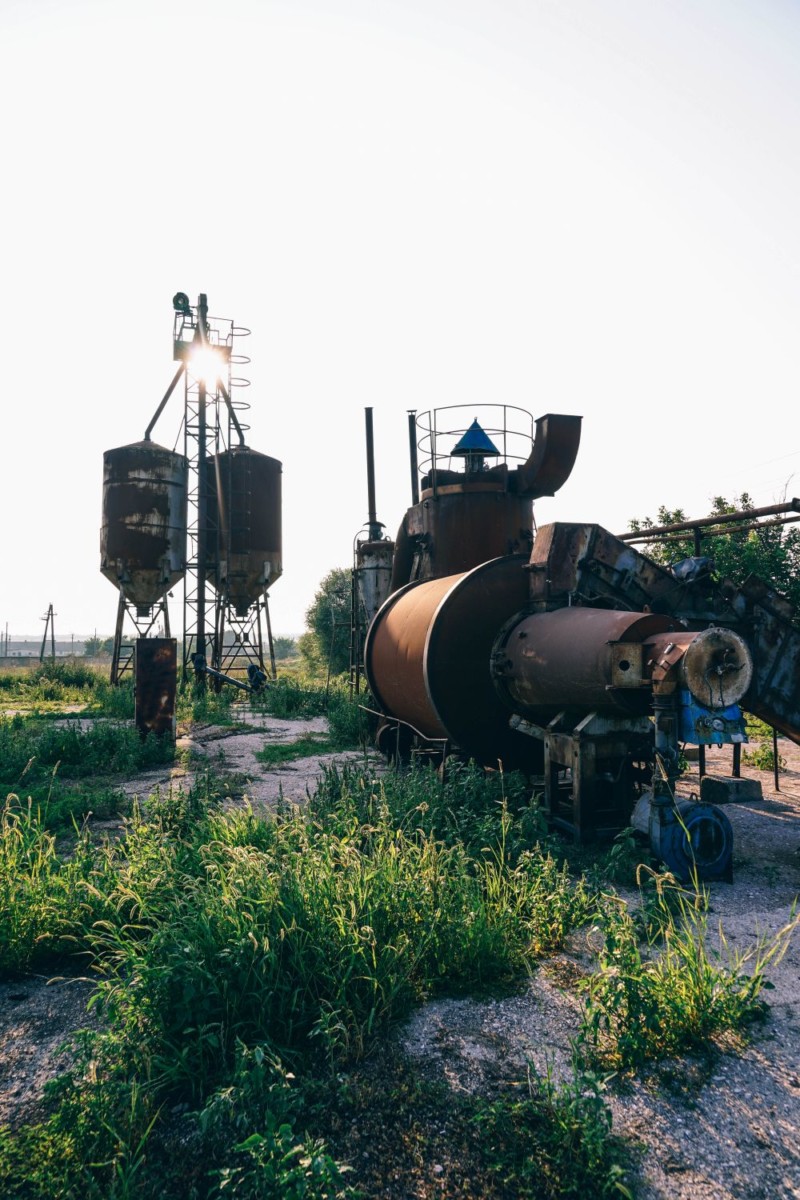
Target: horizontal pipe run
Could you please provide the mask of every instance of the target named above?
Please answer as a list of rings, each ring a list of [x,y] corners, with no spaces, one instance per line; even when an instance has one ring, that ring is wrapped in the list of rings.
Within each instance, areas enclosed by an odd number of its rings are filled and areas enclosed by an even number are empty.
[[[643,535],[647,538],[657,535],[672,533],[725,524],[756,517],[794,513],[800,513],[800,497],[780,504],[739,511],[733,513],[707,517],[661,526],[654,526],[646,530],[629,531],[615,536],[622,541],[642,540]]]
[[[759,521],[743,526],[739,525],[734,529],[728,530],[714,527],[702,530],[705,536],[733,536],[760,529],[769,529],[800,521],[800,513],[790,516],[771,520]],[[647,533],[627,538],[627,543],[631,545],[653,541],[652,530]],[[686,540],[679,534],[662,536],[659,540],[663,542],[676,542]]]

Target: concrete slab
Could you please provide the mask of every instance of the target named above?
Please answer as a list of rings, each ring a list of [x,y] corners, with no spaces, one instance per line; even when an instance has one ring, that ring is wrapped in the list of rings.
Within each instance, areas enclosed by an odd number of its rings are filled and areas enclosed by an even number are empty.
[[[726,776],[704,775],[700,783],[700,798],[702,802],[717,805],[738,802],[751,802],[763,800],[762,784],[759,780]]]

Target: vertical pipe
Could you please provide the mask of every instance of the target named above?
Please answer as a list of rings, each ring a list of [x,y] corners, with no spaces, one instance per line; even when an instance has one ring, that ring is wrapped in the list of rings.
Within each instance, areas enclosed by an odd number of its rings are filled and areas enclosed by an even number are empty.
[[[773,765],[775,790],[780,792],[779,771],[778,738],[777,728],[773,727],[772,731],[773,747]]]
[[[120,664],[121,648],[125,611],[124,590],[120,587],[114,640],[112,654],[110,681],[113,686],[119,685],[120,677]]]
[[[411,477],[411,482],[412,504],[415,505],[419,502],[419,483],[416,434],[416,410],[408,410],[408,423],[409,445]]]
[[[274,643],[269,605],[268,591],[265,590],[264,597],[264,608],[269,649],[271,669],[271,676],[274,681],[277,677],[277,672]],[[259,645],[261,645],[260,618],[259,616]]]
[[[432,492],[435,499],[438,495],[437,484],[437,411],[434,407],[432,411],[431,455],[431,478]]]
[[[733,755],[732,776],[735,778],[741,778],[741,743],[733,743]]]
[[[207,432],[207,392],[205,379],[198,380],[198,452],[197,543],[197,616],[196,655],[201,656],[204,667],[206,657],[206,591],[208,515],[207,510],[207,475],[206,454]],[[207,341],[207,299],[205,294],[200,294],[197,308],[199,341],[204,346]],[[198,689],[206,691],[206,675],[197,665],[195,671],[195,681]]]
[[[198,452],[197,543],[197,593],[196,598],[197,612],[196,653],[205,663],[206,653],[206,578],[207,556],[207,476],[206,462],[207,416],[207,397],[205,380],[201,380],[198,385]],[[195,681],[200,690],[206,690],[206,678],[204,670],[195,668]]]
[[[380,540],[381,532],[377,523],[375,491],[374,442],[373,435],[373,407],[365,407],[366,438],[367,477],[368,493],[368,523],[370,540]]]
[[[698,775],[701,781],[706,772],[706,747],[702,743],[698,748]]]
[[[351,573],[350,608],[350,657],[349,692],[351,699],[358,694],[359,688],[360,666],[360,635],[361,631],[359,627],[357,593],[358,595],[358,560],[356,555]]]

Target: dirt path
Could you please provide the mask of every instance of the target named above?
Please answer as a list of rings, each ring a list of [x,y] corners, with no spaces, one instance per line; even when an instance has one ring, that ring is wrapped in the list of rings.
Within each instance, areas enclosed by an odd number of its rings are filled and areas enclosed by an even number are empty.
[[[257,758],[258,752],[268,745],[289,745],[309,735],[317,735],[323,740],[328,730],[327,718],[323,717],[303,719],[279,719],[256,714],[235,727],[198,726],[177,741],[178,752],[188,755],[188,765],[154,769],[131,778],[122,785],[126,795],[144,798],[157,788],[192,787],[207,770],[232,784],[232,794],[235,799],[247,799],[256,809],[271,810],[280,800],[302,805],[326,768],[333,763],[362,762],[366,759],[361,751],[321,752],[278,765],[266,765]],[[369,761],[378,762],[378,755],[369,755]]]

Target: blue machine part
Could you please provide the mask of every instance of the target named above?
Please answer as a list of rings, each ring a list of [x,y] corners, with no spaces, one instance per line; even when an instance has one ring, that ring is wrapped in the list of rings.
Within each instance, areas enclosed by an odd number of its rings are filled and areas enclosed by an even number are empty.
[[[645,793],[640,798],[633,813],[632,824],[638,831],[649,835],[652,853],[683,883],[693,882],[695,878],[703,882],[719,880],[732,883],[733,830],[727,816],[716,806],[692,800],[685,800],[667,804],[654,802],[651,793]]]
[[[710,709],[698,703],[688,689],[681,689],[679,696],[679,740],[684,743],[703,745],[737,743],[747,743],[747,739],[743,714],[738,704],[719,709]]]

